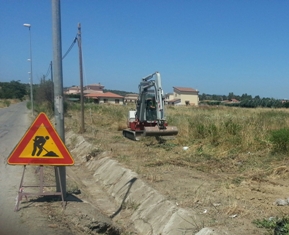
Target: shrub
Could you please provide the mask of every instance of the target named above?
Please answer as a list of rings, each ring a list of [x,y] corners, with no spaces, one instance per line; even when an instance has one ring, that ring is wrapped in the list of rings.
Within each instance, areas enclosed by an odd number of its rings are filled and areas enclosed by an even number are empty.
[[[258,219],[252,222],[258,227],[267,229],[268,232],[274,232],[274,235],[285,235],[289,233],[289,219],[288,217],[285,217],[281,218],[274,218],[268,219],[270,220],[264,219],[262,220]]]
[[[31,101],[27,101],[26,106],[28,109],[31,109]]]
[[[54,113],[53,110],[53,106],[52,108],[53,104],[49,102],[36,103],[35,101],[34,107],[35,111],[39,112],[37,113],[43,112],[47,114],[49,116],[50,116]]]
[[[80,104],[72,102],[66,102],[67,108],[67,109],[71,110],[75,110],[80,111],[81,106],[80,105]]]
[[[271,131],[269,140],[270,140],[273,145],[273,151],[277,153],[284,153],[288,151],[289,147],[289,128],[282,128],[282,129]]]
[[[237,135],[240,129],[241,129],[238,123],[236,123],[231,119],[230,119],[224,122],[224,128],[227,133],[231,135]]]
[[[199,135],[196,135],[200,138],[205,138],[206,135],[205,128],[204,124],[198,124],[196,125],[197,133]]]
[[[5,99],[4,102],[5,106],[8,107],[10,106],[11,102],[10,101]]]
[[[217,126],[213,123],[211,123],[208,127],[208,131],[209,137],[211,144],[217,145],[219,142],[219,130]]]

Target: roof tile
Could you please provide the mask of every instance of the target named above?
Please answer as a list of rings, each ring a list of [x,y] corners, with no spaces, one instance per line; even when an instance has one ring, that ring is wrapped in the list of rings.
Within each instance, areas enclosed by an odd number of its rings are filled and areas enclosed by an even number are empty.
[[[86,94],[85,97],[89,97],[94,98],[92,97],[101,98],[125,98],[122,96],[118,95],[111,92],[108,92],[104,93],[94,93]]]
[[[172,87],[175,89],[179,91],[188,92],[197,92],[197,90],[192,88],[180,87]]]

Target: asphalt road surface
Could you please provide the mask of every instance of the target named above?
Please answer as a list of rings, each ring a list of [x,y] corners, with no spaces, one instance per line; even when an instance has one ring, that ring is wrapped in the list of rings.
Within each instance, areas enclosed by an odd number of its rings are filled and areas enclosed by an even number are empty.
[[[56,234],[53,230],[45,226],[45,229],[41,229],[41,222],[38,218],[37,212],[27,215],[25,209],[16,212],[14,211],[17,194],[23,170],[23,166],[19,165],[7,165],[7,159],[13,149],[18,143],[25,133],[31,124],[33,120],[31,116],[31,112],[26,108],[26,102],[21,102],[23,103],[14,104],[9,107],[0,109],[0,235],[17,235],[15,234],[35,235],[42,234],[40,235]]]

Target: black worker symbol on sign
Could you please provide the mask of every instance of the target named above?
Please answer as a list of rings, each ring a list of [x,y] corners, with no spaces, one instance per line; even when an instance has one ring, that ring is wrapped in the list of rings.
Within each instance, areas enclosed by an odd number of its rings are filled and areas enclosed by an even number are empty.
[[[36,136],[34,140],[33,140],[34,142],[33,147],[32,156],[35,156],[36,153],[36,156],[40,156],[40,154],[41,154],[44,149],[46,153],[46,154],[42,156],[58,157],[58,155],[52,151],[48,151],[48,150],[44,148],[44,146],[46,142],[49,138],[49,136]]]

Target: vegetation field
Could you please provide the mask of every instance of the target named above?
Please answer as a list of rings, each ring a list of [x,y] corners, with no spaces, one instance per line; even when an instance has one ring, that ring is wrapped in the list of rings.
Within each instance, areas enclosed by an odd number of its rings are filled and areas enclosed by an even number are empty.
[[[8,107],[12,104],[14,104],[20,102],[22,102],[18,99],[0,99],[0,108]]]
[[[190,107],[166,106],[166,114],[169,125],[178,127],[179,133],[175,138],[167,140],[163,139],[157,140],[152,137],[147,137],[138,142],[125,139],[122,135],[122,130],[126,127],[128,111],[135,108],[129,105],[124,106],[85,104],[85,133],[82,134],[87,141],[94,144],[95,148],[91,153],[92,157],[101,157],[103,152],[139,174],[142,179],[179,206],[192,211],[198,215],[198,219],[192,219],[192,228],[196,231],[208,226],[222,228],[233,234],[288,234],[288,214],[289,210],[287,198],[289,197],[288,189],[289,183],[288,153],[289,149],[289,113],[287,109],[273,109],[259,108],[253,109],[211,106]],[[80,105],[71,103],[68,107],[65,123],[65,129],[80,132]],[[185,151],[183,147],[188,147]]]

